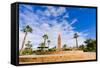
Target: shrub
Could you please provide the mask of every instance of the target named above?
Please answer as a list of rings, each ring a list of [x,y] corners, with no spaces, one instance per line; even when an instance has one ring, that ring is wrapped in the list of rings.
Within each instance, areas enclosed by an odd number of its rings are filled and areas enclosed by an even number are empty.
[[[30,48],[31,49],[26,48],[22,51],[22,55],[32,55],[33,54],[33,50]]]

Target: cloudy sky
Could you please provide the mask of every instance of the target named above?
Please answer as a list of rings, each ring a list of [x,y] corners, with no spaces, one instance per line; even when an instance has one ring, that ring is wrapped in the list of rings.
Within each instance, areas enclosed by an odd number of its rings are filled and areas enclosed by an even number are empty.
[[[26,25],[29,25],[33,30],[33,32],[32,33],[28,33],[25,44],[28,40],[30,40],[32,44],[34,49],[36,49],[39,45],[40,43],[44,41],[42,36],[45,34],[47,34],[49,38],[48,38],[51,42],[49,47],[51,48],[52,47],[57,46],[57,41],[58,35],[60,32],[61,36],[62,42],[62,47],[65,44],[70,47],[75,46],[75,39],[73,38],[73,34],[76,33],[78,33],[79,37],[78,38],[78,44],[80,45],[85,43],[82,42],[88,38],[92,38],[95,39],[96,33],[96,9],[94,8],[88,8],[72,7],[67,7],[53,6],[49,6],[41,5],[43,6],[37,5],[30,5],[20,4],[19,7],[19,48],[21,47],[22,43],[25,33],[21,31]],[[48,46],[47,44],[46,46]]]

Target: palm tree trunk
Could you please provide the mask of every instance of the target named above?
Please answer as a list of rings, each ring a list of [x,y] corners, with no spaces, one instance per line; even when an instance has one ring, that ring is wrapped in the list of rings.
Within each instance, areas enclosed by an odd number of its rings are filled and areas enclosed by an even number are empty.
[[[76,46],[78,49],[78,42],[76,37]]]
[[[44,46],[46,43],[46,39],[44,39]]]
[[[22,54],[22,50],[24,46],[26,37],[27,36],[27,32],[26,32],[23,40],[21,49],[20,50],[20,54]]]
[[[48,46],[49,48],[49,44],[48,42]]]

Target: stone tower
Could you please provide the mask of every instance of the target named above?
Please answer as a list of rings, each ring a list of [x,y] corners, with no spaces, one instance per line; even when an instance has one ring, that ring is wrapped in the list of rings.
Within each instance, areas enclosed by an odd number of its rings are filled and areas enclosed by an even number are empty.
[[[61,49],[61,34],[59,32],[58,37],[58,47],[57,45],[59,52]]]

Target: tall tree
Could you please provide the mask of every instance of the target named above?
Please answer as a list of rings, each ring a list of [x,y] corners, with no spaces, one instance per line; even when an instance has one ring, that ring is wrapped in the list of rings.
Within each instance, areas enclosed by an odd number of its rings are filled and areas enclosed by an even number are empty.
[[[31,41],[29,41],[24,45],[26,46],[23,50],[21,55],[32,55],[33,53],[33,51]]]
[[[49,46],[51,41],[50,40],[46,41],[48,42],[48,46]]]
[[[31,49],[32,47],[31,41],[28,41],[26,45],[25,43],[25,45],[27,49]]]
[[[96,51],[96,40],[92,39],[87,39],[85,42],[87,50],[88,51]]]
[[[47,38],[48,40],[48,35],[46,34],[43,35],[44,41],[44,46],[46,43]]]
[[[38,47],[42,52],[45,48],[45,47],[44,43],[40,43],[40,47]]]
[[[27,34],[28,34],[28,32],[32,33],[32,29],[28,24],[26,27],[25,26],[23,30],[22,30],[25,34],[22,44],[22,46],[20,50],[20,55],[22,52],[22,50],[24,46]]]
[[[78,40],[76,39],[80,36],[76,33],[75,32],[74,37],[76,40],[76,46],[78,49]]]

